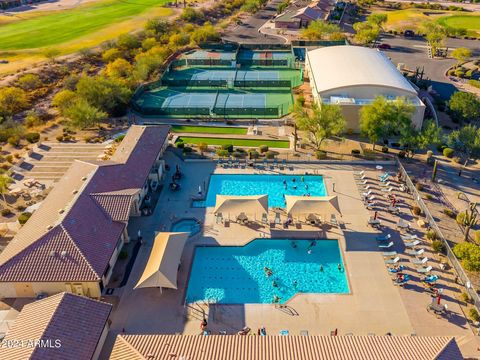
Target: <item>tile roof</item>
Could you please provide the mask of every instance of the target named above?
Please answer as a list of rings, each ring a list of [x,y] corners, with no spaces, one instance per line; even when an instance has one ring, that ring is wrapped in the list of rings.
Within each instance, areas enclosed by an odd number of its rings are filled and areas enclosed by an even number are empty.
[[[451,360],[462,359],[460,351],[454,339],[450,337],[390,336],[254,336],[220,335],[201,336],[195,335],[118,335],[110,357],[111,360],[124,360],[128,359],[139,360],[162,360],[166,359],[175,360],[185,359],[206,360],[317,360],[355,360],[359,359],[368,360],[378,359],[387,360],[422,360],[447,359]]]
[[[37,340],[50,341],[52,346],[56,346],[55,340],[59,340],[62,345],[58,348],[32,347],[33,346],[12,347],[0,346],[0,359],[23,360],[27,359],[36,360],[77,360],[90,359],[94,353],[112,308],[110,304],[67,293],[61,293],[24,306],[12,327],[6,335],[4,344],[11,340],[20,340],[25,346],[29,340]]]
[[[125,226],[130,210],[133,196],[142,188],[156,158],[168,136],[169,126],[132,126],[120,145],[110,162],[93,162],[75,161],[65,175],[55,186],[39,208],[0,255],[0,282],[71,281],[98,281],[102,276]],[[115,156],[119,150],[121,155]]]

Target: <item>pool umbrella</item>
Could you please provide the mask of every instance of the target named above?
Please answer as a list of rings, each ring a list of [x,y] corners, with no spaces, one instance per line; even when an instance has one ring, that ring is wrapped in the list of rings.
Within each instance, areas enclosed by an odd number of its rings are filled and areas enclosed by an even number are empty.
[[[188,232],[175,233],[165,232],[160,232],[156,234],[151,252],[143,273],[140,279],[133,289],[148,287],[152,287],[167,288],[177,289],[177,275],[181,257],[185,244],[189,236]]]
[[[239,196],[217,195],[216,198],[216,205],[214,209],[214,213],[219,213],[232,215],[236,217],[242,213],[255,216],[255,217],[259,214],[261,217],[261,214],[268,213],[268,195]]]
[[[310,214],[319,214],[325,216],[333,214],[337,215],[341,215],[337,196],[317,196],[311,197],[295,196],[285,195],[286,203],[286,210],[289,215],[296,216]]]

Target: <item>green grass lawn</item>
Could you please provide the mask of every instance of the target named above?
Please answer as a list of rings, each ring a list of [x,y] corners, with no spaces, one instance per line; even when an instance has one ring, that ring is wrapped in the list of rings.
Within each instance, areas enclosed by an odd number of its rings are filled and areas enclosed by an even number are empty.
[[[480,31],[480,15],[456,15],[454,16],[443,17],[439,19],[439,22],[444,25],[454,28],[461,28],[469,30]]]
[[[51,46],[67,42],[95,32],[109,25],[129,19],[146,11],[151,8],[160,6],[166,3],[166,0],[131,0],[127,1],[108,0],[100,2],[81,6],[74,9],[44,14],[39,14],[38,16],[0,25],[0,50],[16,50],[31,49]]]
[[[196,144],[205,143],[209,145],[229,145],[251,147],[258,147],[262,145],[266,145],[273,148],[289,148],[290,144],[289,141],[279,140],[267,140],[245,139],[214,138],[204,137],[179,137],[176,142],[183,142],[186,144]]]
[[[175,133],[183,132],[184,133],[198,133],[221,134],[234,134],[245,135],[247,132],[247,128],[235,127],[221,127],[199,126],[177,125],[173,125],[170,130]]]

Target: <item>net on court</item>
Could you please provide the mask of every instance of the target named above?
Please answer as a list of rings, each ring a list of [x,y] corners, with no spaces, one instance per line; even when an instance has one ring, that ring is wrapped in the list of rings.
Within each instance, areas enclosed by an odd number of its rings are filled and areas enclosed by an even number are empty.
[[[238,52],[237,59],[238,63],[249,66],[270,66],[291,67],[294,61],[294,57],[291,52],[283,51],[263,51],[255,50],[243,49]]]
[[[230,108],[266,108],[266,94],[257,94],[259,93],[251,94],[222,93],[220,93],[215,104],[215,108],[221,109]]]
[[[231,52],[208,50],[196,50],[191,52],[187,53],[183,56],[186,60],[186,65],[191,66],[214,66],[216,65],[231,66],[232,62],[236,59],[236,52]]]

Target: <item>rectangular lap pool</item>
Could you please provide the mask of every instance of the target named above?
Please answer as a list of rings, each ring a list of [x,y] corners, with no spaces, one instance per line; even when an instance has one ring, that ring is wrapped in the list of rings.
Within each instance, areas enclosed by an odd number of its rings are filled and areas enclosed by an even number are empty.
[[[339,247],[337,240],[315,240],[257,239],[244,246],[227,246],[197,247],[195,253],[186,296],[188,303],[203,301],[230,304],[261,303],[272,303],[276,300],[280,303],[285,303],[297,293],[349,293],[349,288]]]
[[[243,174],[215,174],[211,176],[205,203],[207,207],[214,207],[216,202],[216,195],[262,195],[267,194],[269,199],[269,207],[286,207],[285,202],[284,195],[290,195],[301,196],[310,194],[310,196],[325,196],[327,195],[323,177],[318,175],[271,175]]]

